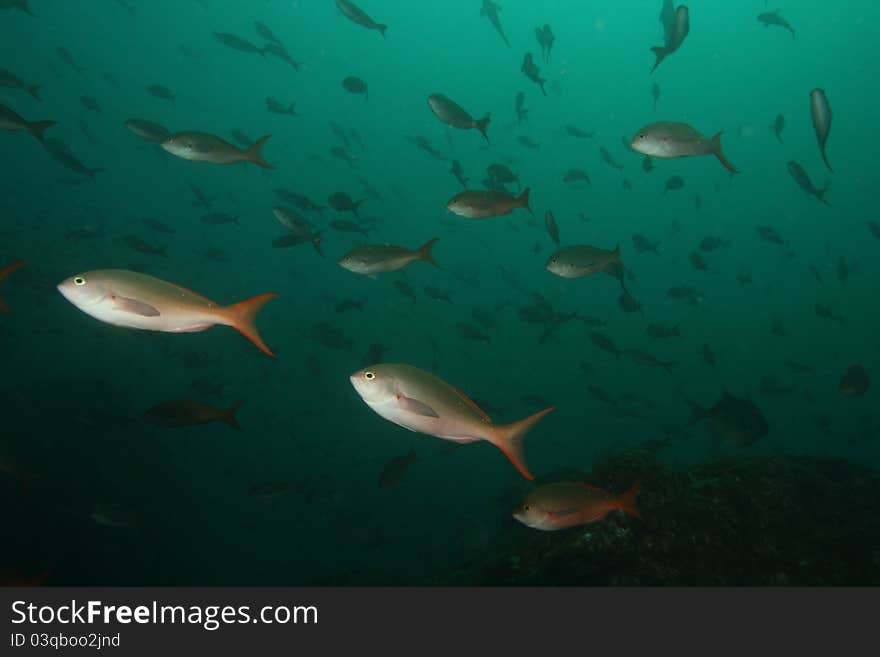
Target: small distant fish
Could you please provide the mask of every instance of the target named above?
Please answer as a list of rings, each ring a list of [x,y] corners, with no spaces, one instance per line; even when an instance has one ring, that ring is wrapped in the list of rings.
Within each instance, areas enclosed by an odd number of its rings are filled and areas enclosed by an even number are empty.
[[[453,160],[452,165],[450,171],[455,177],[462,186],[463,188],[467,189],[467,184],[469,179],[464,176],[464,174],[461,163],[457,160]]]
[[[159,220],[151,217],[142,218],[141,223],[154,231],[166,234],[175,234],[175,230]]]
[[[222,43],[228,47],[242,52],[253,53],[258,53],[265,58],[265,51],[247,40],[230,33],[223,33],[213,32],[214,36]]]
[[[384,39],[385,38],[386,24],[376,22],[359,7],[349,0],[335,0],[337,6],[345,17],[364,28],[378,31]]]
[[[49,137],[43,140],[43,145],[47,152],[58,162],[70,170],[78,174],[94,178],[95,174],[104,171],[102,168],[91,168],[87,166],[75,156],[68,145],[59,139]]]
[[[729,442],[741,448],[753,444],[766,435],[770,429],[765,417],[758,407],[753,403],[746,399],[737,398],[724,389],[720,400],[708,409],[702,408],[699,404],[688,400],[692,413],[691,425],[704,420],[708,420],[710,433],[715,439]]]
[[[368,86],[366,82],[360,78],[355,76],[348,76],[342,80],[342,85],[345,90],[353,94],[363,94],[367,101],[369,98]]]
[[[310,223],[306,220],[298,216],[291,210],[282,206],[277,206],[273,208],[273,213],[279,223],[290,231],[289,239],[282,238],[273,242],[273,246],[280,247],[286,247],[304,243],[311,243],[318,254],[323,257],[321,245],[322,240],[320,231],[314,231]]]
[[[666,31],[666,37],[664,46],[652,47],[651,50],[654,54],[656,59],[653,67],[650,72],[653,73],[664,59],[679,49],[689,32],[689,13],[688,8],[684,5],[680,5],[675,11],[674,15],[669,22]]]
[[[55,50],[63,62],[69,66],[78,74],[86,70],[86,69],[78,65],[70,52],[64,47],[59,47]]]
[[[211,209],[212,204],[211,200],[198,186],[193,183],[189,183],[190,189],[196,198],[195,204],[201,205],[204,209],[208,210]]]
[[[813,184],[803,167],[798,163],[794,161],[788,161],[787,167],[790,174],[801,189],[810,196],[815,198],[824,204],[829,206],[831,205],[824,198],[829,188],[817,189]]]
[[[540,77],[540,71],[538,67],[534,62],[532,54],[529,51],[524,57],[521,70],[530,80],[539,85],[543,95],[547,96],[544,84],[548,81],[544,78]]]
[[[555,37],[549,24],[546,24],[542,27],[535,28],[535,34],[542,51],[542,57],[544,61],[549,63],[550,56],[553,45],[555,41]]]
[[[283,115],[295,116],[299,116],[295,109],[295,103],[291,103],[287,105],[272,97],[266,97],[266,105],[267,111]]]
[[[0,269],[0,283],[3,283],[8,276],[20,269],[26,266],[26,263],[22,261],[18,261],[11,264]],[[6,304],[2,296],[0,296],[0,312],[8,314],[11,312],[9,308]]]
[[[702,208],[702,200],[700,195],[695,195],[694,200],[694,204],[695,210],[696,212],[700,212]]]
[[[501,6],[491,0],[483,0],[482,7],[480,13],[480,17],[487,17],[508,48],[510,45],[504,32],[498,13]]]
[[[570,135],[577,138],[586,139],[594,139],[595,132],[589,132],[570,124],[565,126],[565,131]]]
[[[423,289],[426,295],[433,300],[438,301],[444,301],[448,303],[453,303],[448,291],[445,291],[430,285],[425,285]]]
[[[720,238],[708,236],[701,240],[699,247],[702,251],[709,252],[713,252],[719,248],[727,245],[728,243]]]
[[[728,171],[735,174],[739,171],[727,160],[722,151],[721,140],[721,132],[716,133],[712,139],[707,139],[688,124],[677,122],[657,122],[648,125],[639,130],[631,141],[630,146],[636,152],[658,158],[674,158],[696,156],[714,155]]]
[[[165,258],[169,257],[165,246],[156,246],[149,243],[137,236],[133,235],[125,235],[124,240],[125,244],[131,249],[147,255],[160,255]]]
[[[343,192],[336,192],[328,196],[328,204],[334,211],[341,212],[351,211],[356,217],[361,218],[358,211],[361,204],[368,199],[362,199],[355,201],[347,194]]]
[[[355,247],[339,260],[339,265],[345,269],[354,273],[369,276],[402,269],[416,261],[424,261],[439,267],[433,257],[432,250],[438,238],[434,238],[415,250],[399,246],[389,245],[369,245]]]
[[[585,182],[591,185],[591,181],[589,175],[583,170],[575,168],[571,168],[566,171],[563,176],[563,182],[568,183]]]
[[[56,121],[46,120],[29,122],[10,108],[5,105],[0,104],[0,130],[16,132],[16,131],[27,132],[40,142],[44,142],[44,132],[51,126],[56,125]]]
[[[641,303],[630,294],[622,291],[618,297],[618,305],[624,312],[629,313],[639,312],[644,318],[644,312]]]
[[[344,299],[337,303],[334,309],[336,313],[343,313],[349,310],[362,310],[365,302],[362,300]]]
[[[259,139],[247,149],[240,149],[219,137],[211,134],[200,132],[180,132],[173,135],[161,144],[163,149],[176,157],[195,162],[204,162],[218,164],[231,164],[239,162],[250,162],[263,168],[270,169],[275,168],[264,160],[260,151],[271,135],[267,135]]]
[[[403,280],[395,280],[394,283],[395,288],[403,295],[407,297],[414,303],[418,300],[414,290],[410,284]]]
[[[515,100],[515,111],[517,118],[517,124],[521,125],[524,121],[528,121],[529,110],[524,107],[525,96],[524,92],[521,91],[517,93]]]
[[[782,135],[785,125],[785,117],[781,114],[777,114],[774,123],[771,127],[777,139],[781,143],[783,143]]]
[[[34,15],[28,4],[28,0],[3,0],[0,4],[0,9],[18,9],[24,13],[33,16]],[[14,586],[14,584],[2,584],[5,585]]]
[[[646,331],[649,336],[655,339],[667,339],[675,337],[681,337],[679,330],[679,325],[670,326],[664,323],[652,323],[647,326]]]
[[[345,162],[351,167],[355,167],[358,160],[358,157],[341,146],[335,146],[330,149],[331,155]]]
[[[692,252],[689,256],[689,260],[694,268],[700,271],[709,271],[708,263],[704,257],[698,252]]]
[[[174,103],[175,99],[175,93],[168,88],[162,85],[157,84],[153,84],[146,87],[147,91],[156,98]]]
[[[83,106],[87,109],[94,112],[98,113],[102,112],[101,108],[98,102],[94,97],[86,96],[81,96],[80,99]]]
[[[430,108],[436,117],[444,123],[453,127],[464,130],[471,129],[477,129],[484,137],[487,143],[489,143],[487,128],[491,118],[488,114],[481,119],[475,119],[466,111],[456,103],[443,94],[435,93],[428,96],[427,101]]]
[[[674,191],[683,188],[684,184],[684,180],[679,176],[673,176],[666,180],[664,187],[664,194],[670,191]]]
[[[3,68],[0,68],[0,87],[21,90],[25,91],[31,95],[35,100],[40,101],[42,100],[39,92],[42,87],[39,85],[34,85],[28,84],[11,72]]]
[[[653,163],[653,161],[649,155],[645,155],[642,161],[642,168],[645,173],[650,173],[656,168]]]
[[[281,188],[275,188],[275,194],[284,200],[302,210],[316,212],[321,215],[326,208],[317,204],[306,196]]]
[[[170,138],[172,133],[164,127],[156,123],[141,119],[129,119],[124,124],[130,131],[139,137],[149,142],[160,144]]]
[[[409,468],[417,459],[416,453],[412,447],[407,454],[390,459],[385,465],[379,477],[378,484],[379,488],[383,489],[397,486],[402,480],[406,472]]]
[[[659,255],[660,253],[659,249],[660,245],[660,241],[653,241],[641,234],[636,234],[632,236],[632,242],[635,249],[640,252],[651,252]]]
[[[486,344],[491,343],[491,337],[484,331],[478,327],[468,322],[458,322],[456,327],[461,338],[472,340]]]
[[[766,27],[773,25],[786,29],[790,32],[793,38],[795,38],[795,31],[791,25],[780,14],[779,9],[771,12],[766,12],[760,13],[757,17],[757,21],[761,23]]]
[[[588,335],[592,343],[601,350],[611,354],[618,358],[623,351],[619,350],[612,340],[605,335],[597,331],[591,331]]]
[[[832,111],[824,90],[817,87],[810,92],[810,100],[811,116],[818,143],[821,156],[829,171],[833,171],[826,154],[826,145],[830,132],[832,121]]]
[[[634,363],[643,366],[660,368],[664,370],[669,374],[672,374],[672,370],[675,365],[674,361],[663,361],[648,353],[640,350],[630,349],[621,351],[621,355],[627,358]]]
[[[186,399],[188,400],[176,400],[165,402],[151,408],[145,412],[144,417],[152,423],[165,428],[182,428],[201,425],[219,421],[237,430],[242,430],[235,417],[235,413],[244,402],[239,402],[226,409],[220,409],[199,401]]]
[[[689,302],[695,306],[699,305],[702,301],[702,294],[695,287],[689,286],[676,285],[668,288],[666,297],[675,300],[684,300]]]
[[[301,62],[294,60],[284,46],[277,43],[268,43],[263,46],[263,51],[274,56],[290,65],[295,71],[299,71],[303,65]]]
[[[767,226],[760,226],[755,229],[757,233],[763,240],[775,243],[781,245],[786,244],[777,231],[771,227]]]
[[[608,150],[603,147],[599,147],[599,151],[600,157],[603,161],[611,167],[618,170],[622,170],[624,166],[614,160],[612,156]]]
[[[363,234],[365,237],[369,237],[369,229],[361,224],[348,220],[334,220],[329,223],[331,228],[340,232],[357,233]]]
[[[201,218],[202,223],[210,225],[222,225],[230,223],[234,223],[238,224],[238,217],[223,213],[214,212],[203,215]]]
[[[545,213],[545,227],[549,236],[558,246],[560,243],[559,229],[552,211],[548,210]]]
[[[552,483],[541,486],[530,492],[522,503],[512,514],[515,519],[530,528],[545,531],[555,531],[583,525],[601,520],[613,511],[619,510],[640,519],[635,500],[641,484],[637,480],[626,492],[617,496],[585,483],[575,482]]]
[[[531,213],[529,202],[530,188],[525,188],[519,196],[515,197],[503,192],[495,191],[464,191],[452,197],[446,204],[446,208],[458,216],[470,219],[481,219],[509,214],[517,208],[525,208]]]
[[[847,369],[840,381],[838,389],[841,394],[848,397],[859,397],[864,395],[870,386],[870,380],[867,371],[860,365],[853,365]]]
[[[224,307],[196,293],[171,283],[140,273],[121,270],[98,270],[72,276],[58,285],[59,292],[78,309],[104,323],[127,328],[175,333],[204,331],[218,324],[229,326],[237,330],[268,355],[274,356],[262,340],[257,330],[255,321],[258,314],[269,300],[276,298],[276,294],[264,294],[239,303]]]
[[[875,221],[868,221],[867,224],[869,230],[874,238],[880,239],[880,225]]]
[[[540,142],[538,142],[525,135],[519,135],[517,138],[517,142],[526,147],[534,150],[540,148]]]

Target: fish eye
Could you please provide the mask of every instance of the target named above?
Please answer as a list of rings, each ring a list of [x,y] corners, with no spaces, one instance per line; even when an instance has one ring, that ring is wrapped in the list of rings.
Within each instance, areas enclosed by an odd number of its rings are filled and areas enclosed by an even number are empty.
[[[638,138],[641,140],[644,140],[646,137],[647,136],[643,133],[641,133]]]
[[[86,284],[86,280],[84,277],[78,276],[73,279],[74,284],[77,286],[82,286]]]
[[[364,378],[369,381],[374,380],[376,376],[374,372],[370,371],[366,371],[364,374]]]
[[[524,511],[528,512],[530,510],[530,506],[529,505],[525,505],[523,508]]]

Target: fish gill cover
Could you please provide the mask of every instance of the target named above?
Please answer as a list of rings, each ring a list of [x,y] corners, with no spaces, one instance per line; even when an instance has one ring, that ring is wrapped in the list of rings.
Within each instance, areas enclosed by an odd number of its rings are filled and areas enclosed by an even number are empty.
[[[874,56],[880,7],[864,0],[769,7],[761,0],[738,2],[460,0],[416,3],[396,0],[125,0],[85,2],[21,0],[0,3],[0,125],[4,149],[0,230],[0,337],[3,359],[0,491],[6,511],[0,565],[8,580],[55,584],[879,584],[877,359],[878,175],[872,138],[878,97]]]

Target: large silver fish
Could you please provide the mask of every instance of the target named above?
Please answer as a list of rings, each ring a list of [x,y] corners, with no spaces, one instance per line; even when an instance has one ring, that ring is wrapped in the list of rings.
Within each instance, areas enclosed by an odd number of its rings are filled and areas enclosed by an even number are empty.
[[[737,169],[727,160],[722,151],[721,142],[721,132],[716,133],[711,139],[707,139],[688,124],[677,122],[656,122],[648,125],[639,130],[630,142],[630,147],[637,152],[657,158],[674,158],[696,156],[714,155],[731,173],[738,173]]]
[[[826,143],[830,132],[832,120],[832,112],[825,93],[823,89],[816,88],[810,92],[810,104],[812,121],[817,138],[820,151],[822,158],[829,170],[834,172],[828,160],[826,152]]]

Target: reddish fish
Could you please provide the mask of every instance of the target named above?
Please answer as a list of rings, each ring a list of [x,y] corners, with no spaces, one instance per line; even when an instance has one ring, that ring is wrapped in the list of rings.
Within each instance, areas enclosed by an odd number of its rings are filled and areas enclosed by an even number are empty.
[[[522,505],[512,515],[520,522],[531,528],[547,531],[554,531],[591,523],[600,520],[613,510],[621,510],[637,518],[640,518],[635,501],[641,483],[637,480],[626,492],[617,496],[585,483],[578,482],[550,484],[539,487],[528,494]]]
[[[12,273],[25,266],[26,262],[20,261],[9,265],[6,267],[0,270],[0,284]],[[0,296],[0,312],[9,313],[11,312],[3,300],[2,296]]]
[[[76,275],[65,280],[57,287],[64,297],[80,310],[103,322],[120,327],[175,333],[204,331],[216,325],[230,326],[240,332],[266,354],[275,357],[259,335],[255,318],[269,300],[276,298],[277,294],[263,294],[229,306],[222,306],[186,288],[140,273],[123,270],[99,270]]]
[[[237,430],[242,430],[235,417],[235,413],[244,402],[241,401],[226,409],[222,409],[194,400],[174,400],[158,404],[145,412],[145,418],[156,425],[166,428],[180,428],[212,423],[217,421],[222,422]]]
[[[409,430],[460,443],[467,443],[484,440],[498,447],[526,478],[534,479],[527,465],[523,448],[523,439],[530,429],[543,417],[556,409],[551,407],[508,425],[495,425],[486,413],[462,392],[431,373],[406,364],[378,364],[356,372],[350,378],[352,384],[365,403],[382,417]]]

